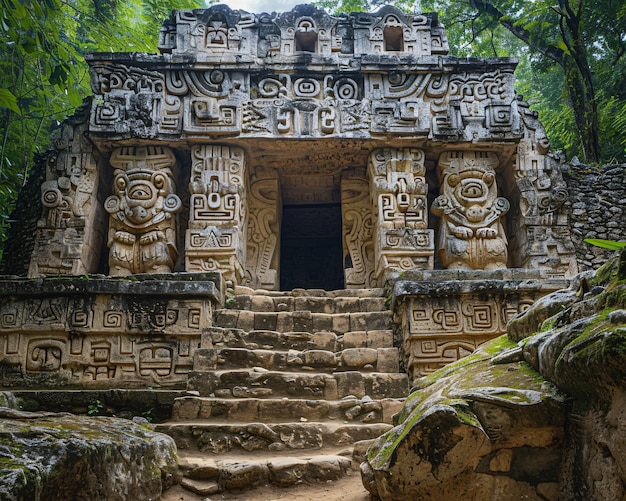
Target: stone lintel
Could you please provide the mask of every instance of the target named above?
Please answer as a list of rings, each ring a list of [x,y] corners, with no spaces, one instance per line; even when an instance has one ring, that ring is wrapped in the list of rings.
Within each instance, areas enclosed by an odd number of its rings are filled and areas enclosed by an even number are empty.
[[[407,54],[346,54],[339,60],[312,54],[304,63],[300,56],[286,56],[270,58],[254,58],[250,56],[226,58],[222,55],[190,54],[111,53],[85,53],[85,59],[90,65],[101,64],[117,64],[159,71],[165,70],[174,71],[214,69],[217,65],[222,71],[231,69],[246,73],[256,73],[260,71],[271,71],[291,74],[303,71],[308,73],[403,72],[408,74],[419,73],[452,73],[471,72],[484,73],[500,70],[513,72],[518,64],[518,57],[500,57],[488,58],[445,56],[418,56]]]
[[[451,270],[426,270],[405,273],[409,275],[422,275],[421,279],[417,278],[404,279],[396,281],[393,288],[392,311],[399,301],[414,297],[445,297],[453,295],[460,295],[484,293],[505,294],[539,292],[543,295],[551,292],[569,287],[571,281],[567,279],[540,279],[533,275],[527,270],[506,269],[489,272],[481,271]]]
[[[222,278],[219,272],[207,273],[139,274],[121,278],[98,276],[69,276],[25,279],[14,277],[0,277],[0,297],[37,297],[53,295],[58,296],[78,296],[88,294],[112,294],[135,295],[190,297],[201,297],[219,304],[223,303],[224,288]]]

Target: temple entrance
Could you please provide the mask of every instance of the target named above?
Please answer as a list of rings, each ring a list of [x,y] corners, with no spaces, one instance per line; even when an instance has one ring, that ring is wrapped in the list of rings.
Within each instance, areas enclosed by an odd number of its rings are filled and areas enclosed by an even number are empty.
[[[342,259],[342,222],[341,204],[332,204],[288,205],[283,206],[280,272],[281,281],[280,286],[281,290],[290,290],[296,288],[313,288],[329,290],[344,288],[344,277]]]

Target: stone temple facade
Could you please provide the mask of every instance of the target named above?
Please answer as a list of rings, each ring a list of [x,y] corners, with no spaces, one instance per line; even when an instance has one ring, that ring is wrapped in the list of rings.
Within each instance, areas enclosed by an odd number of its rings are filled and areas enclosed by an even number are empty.
[[[538,118],[515,95],[512,83],[516,60],[449,57],[445,31],[434,15],[406,15],[388,6],[377,13],[332,17],[306,5],[276,16],[247,14],[219,6],[204,11],[179,11],[162,27],[158,54],[90,54],[93,98],[84,122],[67,128],[57,142],[42,189],[43,210],[29,272],[33,276],[104,272],[111,275],[220,271],[228,281],[274,291],[289,286],[362,288],[382,285],[393,273],[409,270],[527,268],[544,277],[571,277],[577,269],[563,211],[566,191]]]
[[[483,341],[503,333],[507,321],[541,296],[560,287],[578,271],[565,208],[567,190],[537,114],[514,94],[515,58],[482,59],[450,57],[445,30],[434,14],[410,15],[388,6],[374,14],[356,13],[334,17],[305,4],[281,14],[251,14],[219,5],[203,10],[173,12],[160,31],[159,54],[105,53],[87,55],[94,96],[64,124],[52,151],[46,156],[45,177],[41,184],[41,208],[27,272],[46,287],[18,280],[3,282],[5,300],[0,303],[3,359],[22,375],[71,367],[70,379],[80,384],[109,378],[181,383],[192,366],[202,329],[212,322],[212,308],[223,300],[222,278],[229,285],[272,291],[306,289],[368,289],[395,282],[396,346],[403,345],[407,371],[416,377],[472,351]],[[109,275],[80,286],[63,286],[40,278],[92,275]],[[190,285],[197,281],[216,284],[207,297]],[[160,299],[147,305],[143,294],[157,294]]]

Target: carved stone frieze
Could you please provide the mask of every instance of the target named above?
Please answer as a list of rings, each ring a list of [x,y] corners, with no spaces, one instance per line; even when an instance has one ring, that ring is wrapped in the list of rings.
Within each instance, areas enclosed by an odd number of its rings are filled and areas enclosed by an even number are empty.
[[[269,171],[257,168],[250,181],[250,190],[248,200],[249,209],[246,272],[243,284],[250,287],[274,290],[279,288],[280,283],[278,274],[280,242],[280,222],[282,211],[282,205],[280,188],[278,176],[276,171]]]
[[[343,173],[341,180],[341,194],[343,247],[345,284],[346,288],[366,288],[375,287],[377,283],[374,274],[375,253],[374,246],[374,217],[370,200],[370,188],[368,179],[365,171],[350,170]]]
[[[467,270],[408,271],[404,279],[395,283],[393,292],[395,312],[401,320],[406,367],[410,377],[414,380],[474,352],[478,346],[507,332],[507,323],[519,313],[527,310],[535,301],[549,293],[561,288],[569,282],[562,280],[528,280],[535,274],[526,270],[471,271]]]
[[[191,152],[191,176],[189,185],[190,199],[189,223],[185,242],[186,270],[191,272],[214,271],[222,271],[227,279],[233,279],[239,282],[243,279],[246,260],[246,237],[247,203],[244,180],[246,166],[244,152],[239,147],[216,146],[194,146]]]
[[[176,11],[162,26],[159,54],[88,54],[94,95],[88,124],[82,125],[83,140],[71,157],[50,157],[70,164],[63,169],[52,166],[43,188],[43,211],[30,273],[109,272],[100,256],[106,227],[104,213],[110,208],[115,227],[110,241],[112,261],[112,274],[151,268],[135,262],[166,259],[153,270],[222,271],[233,281],[268,288],[278,287],[281,206],[342,204],[343,262],[347,285],[383,283],[392,273],[438,267],[485,269],[512,267],[537,269],[543,277],[572,276],[577,268],[567,224],[567,195],[558,162],[548,154],[549,144],[535,113],[514,92],[515,58],[478,59],[449,56],[445,30],[434,14],[407,14],[389,5],[374,13],[332,16],[310,5],[297,6],[291,12],[254,15],[222,5],[191,11]],[[125,195],[116,192],[105,207],[104,199],[111,193],[96,177],[109,180],[92,158],[105,159],[121,148],[158,147],[183,160],[170,177],[190,187],[165,187],[170,204],[179,199],[185,248],[177,262],[175,212],[166,205],[153,209],[165,214],[163,240],[148,242],[154,233],[141,234],[138,255],[130,239],[124,240],[129,220],[121,208]],[[246,173],[246,161],[260,171],[275,171],[274,182]],[[370,216],[362,194],[366,181],[370,187]],[[430,208],[439,219],[428,225]],[[349,173],[366,169],[367,178]],[[440,241],[435,261],[435,233]]]
[[[131,282],[92,278],[84,279],[76,277],[53,281],[3,281],[0,305],[0,325],[3,341],[0,345],[0,357],[3,361],[2,382],[5,387],[22,385],[27,381],[43,384],[81,386],[116,384],[158,384],[169,385],[184,382],[193,365],[194,353],[199,344],[202,330],[211,325],[213,306],[220,296],[213,277],[200,275],[191,280],[138,280]]]
[[[569,194],[561,172],[561,163],[555,156],[549,153],[550,144],[535,112],[529,110],[525,103],[520,102],[521,117],[525,126],[525,134],[517,149],[515,175],[515,179],[519,200],[516,206],[514,225],[511,225],[511,234],[515,236],[519,250],[520,262],[514,265],[526,268],[540,270],[545,277],[574,276],[578,270],[567,215]]]
[[[88,108],[85,106],[63,125],[60,136],[54,143],[54,148],[49,155],[46,170],[46,179],[41,186],[41,202],[43,206],[43,213],[37,224],[37,233],[29,271],[30,276],[45,275],[79,274],[91,271],[97,262],[102,241],[102,232],[98,230],[98,222],[103,217],[98,201],[99,176],[95,158],[92,153],[92,145],[83,137],[87,128]]]
[[[168,273],[172,271],[178,254],[176,243],[177,226],[175,214],[182,209],[182,203],[176,192],[173,170],[176,162],[173,152],[168,148],[160,146],[128,148],[115,148],[109,161],[114,168],[114,194],[105,200],[105,209],[110,215],[108,245],[110,249],[109,258],[109,274],[114,275],[126,275],[138,273]]]
[[[514,59],[490,60],[489,71],[478,61],[449,57],[445,31],[434,14],[408,15],[393,7],[385,7],[375,14],[360,13],[349,17],[333,17],[309,5],[302,5],[287,13],[257,16],[223,6],[193,11],[177,11],[162,27],[160,47],[163,55],[147,64],[142,59],[88,55],[92,68],[92,86],[95,98],[90,127],[97,141],[111,134],[122,137],[153,138],[183,134],[189,137],[239,136],[316,137],[371,136],[393,134],[434,138],[438,140],[518,140],[523,132],[513,88]]]
[[[373,151],[369,158],[369,173],[371,181],[371,193],[375,214],[376,276],[379,280],[388,271],[402,271],[414,268],[432,268],[434,250],[433,231],[428,228],[427,194],[428,188],[425,179],[424,151],[414,148],[387,148]]]
[[[439,159],[438,172],[441,185],[440,194],[435,200],[431,209],[433,213],[441,218],[439,233],[438,256],[443,266],[450,269],[481,269],[490,270],[507,267],[508,243],[501,217],[507,213],[510,207],[509,201],[498,195],[495,170],[498,166],[498,159],[493,153],[470,151],[444,152]]]

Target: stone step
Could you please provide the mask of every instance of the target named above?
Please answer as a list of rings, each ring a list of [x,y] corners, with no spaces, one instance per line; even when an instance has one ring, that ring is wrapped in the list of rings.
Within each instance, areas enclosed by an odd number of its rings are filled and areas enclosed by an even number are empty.
[[[215,320],[214,325],[224,328],[237,328],[248,332],[256,330],[265,330],[281,332],[307,332],[312,333],[322,331],[333,332],[339,336],[351,331],[390,330],[392,323],[391,311],[385,311],[342,313],[329,314],[325,313],[313,313],[309,311],[260,312],[234,309],[221,309],[215,311]]]
[[[233,490],[246,490],[269,484],[284,487],[288,487],[302,483],[325,482],[337,480],[345,475],[355,474],[358,467],[351,459],[349,449],[341,454],[291,455],[253,456],[248,454],[244,457],[230,455],[220,456],[221,459],[182,455],[180,462],[180,468],[183,474],[181,486],[201,496],[208,496]]]
[[[198,422],[189,423],[181,422],[170,422],[156,425],[155,430],[168,435],[174,439],[179,450],[191,450],[213,454],[222,454],[234,451],[248,451],[279,452],[287,450],[317,450],[334,447],[351,447],[355,442],[376,438],[391,429],[392,425],[384,423],[365,424],[361,423],[307,422],[268,423],[254,422],[242,424]]]
[[[311,297],[332,298],[355,297],[361,298],[378,297],[384,297],[385,293],[384,288],[354,289],[341,289],[328,291],[323,289],[294,289],[290,291],[273,291],[262,289],[254,289],[244,286],[236,285],[233,291],[235,296],[242,295],[255,295],[268,296],[273,298],[294,297]]]
[[[382,311],[387,309],[385,297],[319,297],[307,296],[297,297],[285,295],[277,296],[241,294],[227,299],[227,308],[237,310],[247,310],[255,312],[284,312],[307,311],[314,313],[334,314],[339,313],[368,312]]]
[[[215,420],[232,423],[255,422],[281,422],[294,421],[299,422],[304,419],[310,421],[334,420],[369,423],[382,422],[389,424],[393,423],[393,416],[401,409],[404,399],[396,399],[386,398],[379,400],[368,398],[347,397],[338,401],[294,399],[279,399],[237,398],[225,399],[206,397],[185,396],[176,399],[172,411],[171,420],[188,422],[198,420],[208,421]]]
[[[397,348],[348,348],[336,353],[331,351],[314,349],[302,351],[296,350],[282,351],[263,349],[231,348],[208,348],[196,350],[196,369],[209,370],[219,370],[260,367],[269,370],[278,371],[299,372],[306,370],[329,373],[348,370],[366,370],[389,373],[399,372],[399,352]]]
[[[304,332],[279,332],[271,330],[254,330],[247,332],[241,329],[233,328],[210,327],[206,329],[202,336],[201,348],[237,348],[287,350],[297,350],[304,351],[310,349],[325,350],[335,352],[348,348],[388,348],[393,346],[393,332],[389,329],[347,332],[340,336],[333,332],[325,331],[320,331],[312,333]]]
[[[213,396],[221,398],[283,398],[306,398],[332,400],[339,400],[349,395],[361,398],[368,396],[373,399],[392,398],[404,398],[408,393],[409,387],[407,373],[387,373],[371,372],[363,373],[356,371],[337,372],[330,374],[316,373],[268,371],[260,368],[222,371],[200,370],[189,371],[188,379],[188,390],[198,392],[199,396]]]

